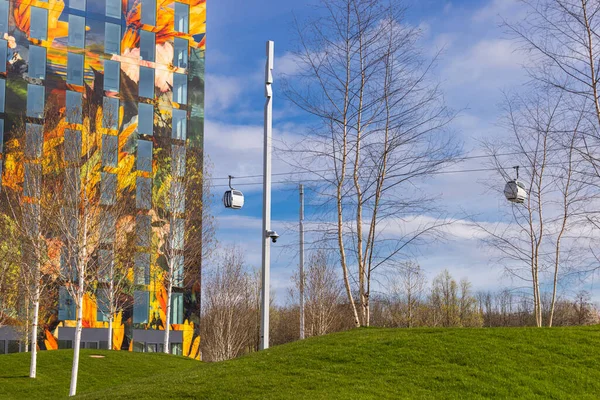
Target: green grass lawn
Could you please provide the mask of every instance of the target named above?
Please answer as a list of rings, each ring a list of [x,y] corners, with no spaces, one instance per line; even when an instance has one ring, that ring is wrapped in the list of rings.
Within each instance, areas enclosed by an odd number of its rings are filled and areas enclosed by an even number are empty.
[[[293,343],[223,363],[202,363],[171,355],[83,350],[78,392],[81,397],[94,399],[143,398],[279,399],[420,398],[553,398],[600,399],[600,326],[595,327],[539,329],[531,328],[481,329],[361,329]],[[0,356],[0,398],[58,398],[68,393],[72,351],[40,352],[37,380],[27,379],[28,355],[18,354]],[[91,359],[90,354],[106,355],[104,359]]]

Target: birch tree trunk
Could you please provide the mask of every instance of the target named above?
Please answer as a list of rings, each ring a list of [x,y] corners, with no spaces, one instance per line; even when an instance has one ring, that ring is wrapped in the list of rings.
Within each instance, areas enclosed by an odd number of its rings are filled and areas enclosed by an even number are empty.
[[[30,371],[29,378],[36,378],[37,370],[37,341],[38,323],[39,315],[40,293],[40,288],[39,277],[38,275],[35,285],[35,292],[34,297],[32,326],[31,339],[31,354]]]

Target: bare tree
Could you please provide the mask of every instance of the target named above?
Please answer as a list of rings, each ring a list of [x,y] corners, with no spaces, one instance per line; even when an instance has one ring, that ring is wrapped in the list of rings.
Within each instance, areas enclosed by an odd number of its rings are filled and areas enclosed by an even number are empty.
[[[402,5],[380,1],[335,0],[322,2],[323,17],[298,25],[299,51],[295,54],[300,72],[287,81],[287,93],[292,102],[319,121],[317,129],[304,137],[300,144],[287,149],[297,169],[315,174],[321,183],[316,190],[318,200],[322,201],[319,231],[326,241],[332,241],[337,248],[346,294],[355,326],[369,325],[369,299],[373,274],[382,266],[403,256],[408,247],[436,233],[446,221],[438,219],[431,200],[414,190],[413,183],[449,164],[457,152],[452,139],[443,129],[454,115],[444,106],[440,88],[429,79],[435,60],[425,61],[416,45],[421,32],[404,22]],[[415,215],[428,213],[431,218],[418,219]],[[401,231],[388,234],[388,230]]]
[[[404,326],[410,328],[414,326],[417,319],[417,311],[420,304],[423,300],[423,296],[425,289],[425,277],[419,264],[413,261],[408,261],[401,263],[394,267],[389,268],[389,272],[386,275],[387,280],[385,285],[386,293],[386,301],[389,314],[394,326]]]

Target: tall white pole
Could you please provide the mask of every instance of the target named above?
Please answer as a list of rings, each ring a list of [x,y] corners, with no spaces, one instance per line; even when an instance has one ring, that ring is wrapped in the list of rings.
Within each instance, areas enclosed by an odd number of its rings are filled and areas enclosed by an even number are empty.
[[[299,289],[300,293],[300,340],[305,339],[305,325],[304,302],[304,286],[305,282],[304,271],[304,191],[303,186],[301,183],[299,186],[300,203],[299,222],[299,244],[300,248],[299,253],[299,263],[300,285]]]
[[[270,238],[267,233],[271,228],[271,159],[272,137],[272,91],[273,75],[274,41],[267,41],[266,46],[266,54],[267,58],[265,72],[265,96],[266,98],[264,120],[264,157],[263,180],[263,227],[262,234],[263,238],[262,251],[262,277],[261,310],[260,343],[259,349],[262,350],[269,348],[269,316],[270,294]]]

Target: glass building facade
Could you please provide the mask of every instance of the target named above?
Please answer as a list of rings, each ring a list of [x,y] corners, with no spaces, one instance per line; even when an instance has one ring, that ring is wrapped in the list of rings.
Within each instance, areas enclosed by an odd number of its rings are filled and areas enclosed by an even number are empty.
[[[47,189],[43,184],[60,152],[64,155],[64,162],[74,175],[81,174],[81,154],[87,152],[86,160],[98,173],[99,203],[103,210],[103,229],[96,257],[103,266],[115,261],[115,244],[125,217],[112,215],[110,209],[119,201],[131,202],[131,211],[126,219],[132,228],[127,231],[134,236],[131,275],[135,289],[121,295],[131,297],[130,305],[115,317],[113,348],[158,352],[162,346],[161,336],[146,331],[163,331],[166,317],[166,290],[162,278],[166,262],[157,250],[155,226],[157,215],[170,213],[170,231],[176,275],[171,304],[172,350],[195,359],[199,354],[198,318],[199,282],[194,277],[194,268],[200,265],[200,259],[189,259],[184,240],[188,222],[185,200],[171,205],[169,210],[161,210],[155,199],[169,174],[176,189],[179,178],[186,176],[186,162],[192,149],[200,155],[203,144],[204,107],[204,61],[206,0],[0,0],[0,60],[0,104],[0,168],[3,190],[20,195],[33,215],[39,214],[39,200]],[[59,286],[53,292],[55,309],[43,317],[40,347],[48,349],[71,346],[69,328],[74,327],[75,305],[68,290]],[[101,348],[107,345],[100,332],[107,328],[107,311],[99,293],[89,293],[84,296],[84,347]],[[26,121],[24,147],[16,149],[21,141],[12,135],[20,121]],[[56,263],[64,266],[69,264],[69,255],[58,250]],[[99,278],[95,286],[106,284]],[[77,194],[81,187],[70,188]]]

